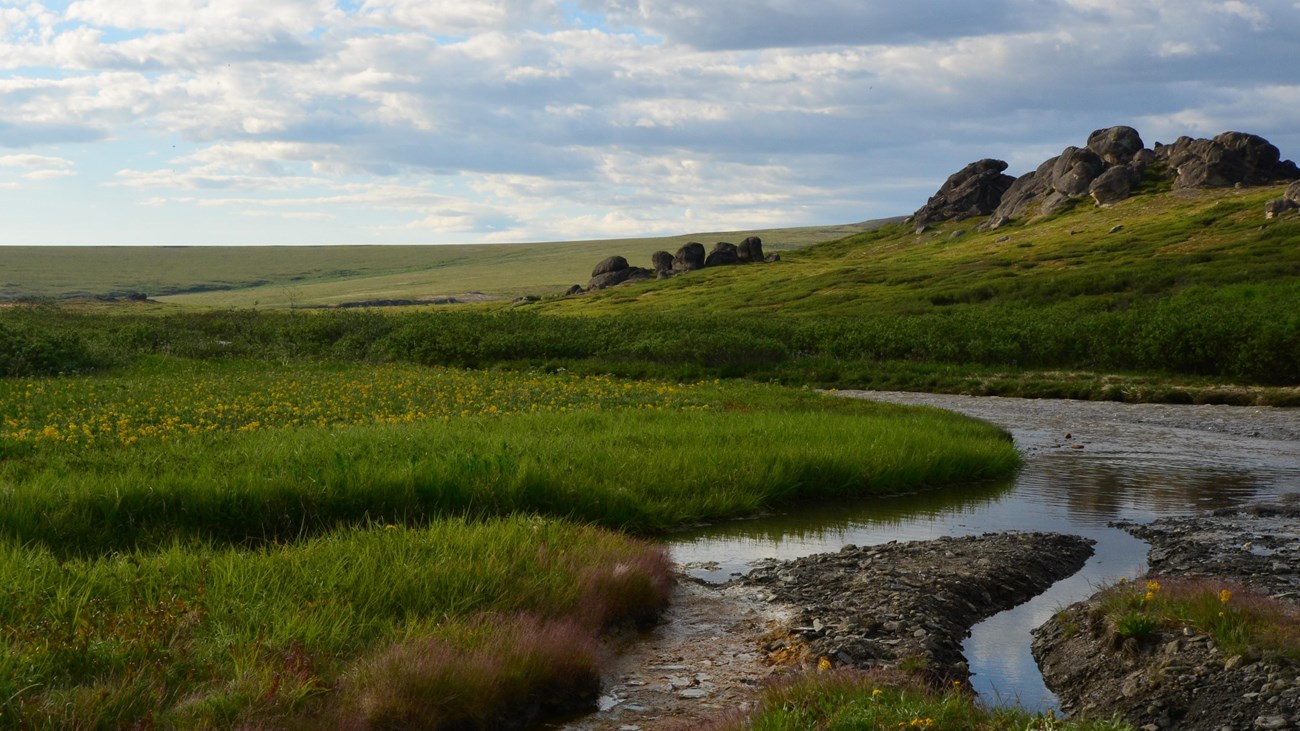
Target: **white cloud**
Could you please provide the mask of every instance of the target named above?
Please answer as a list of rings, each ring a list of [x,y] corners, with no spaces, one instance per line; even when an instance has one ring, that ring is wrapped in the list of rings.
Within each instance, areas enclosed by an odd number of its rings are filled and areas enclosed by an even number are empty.
[[[22,171],[20,174],[23,179],[34,181],[49,180],[77,175],[73,161],[58,157],[26,153],[0,156],[0,168],[16,168]]]
[[[68,161],[68,165],[6,166],[12,175],[67,188],[62,200],[94,199],[96,187],[139,192],[142,207],[161,216],[201,210],[284,213],[308,227],[343,205],[356,215],[328,220],[334,231],[353,224],[389,234],[424,230],[521,239],[681,229],[685,222],[710,228],[769,219],[792,225],[911,210],[951,172],[977,157],[1004,156],[1018,172],[1102,126],[1132,122],[1148,139],[1240,127],[1275,139],[1288,156],[1297,99],[1300,25],[1293,0],[995,0],[985,4],[778,0],[702,3],[685,0],[577,0],[592,16],[575,17],[560,0],[372,0],[344,3],[323,0],[76,0],[60,11],[55,3],[0,3],[0,146]]]
[[[1258,6],[1239,0],[1228,0],[1220,5],[1219,9],[1225,13],[1248,21],[1255,30],[1263,30],[1268,24],[1269,18]]]

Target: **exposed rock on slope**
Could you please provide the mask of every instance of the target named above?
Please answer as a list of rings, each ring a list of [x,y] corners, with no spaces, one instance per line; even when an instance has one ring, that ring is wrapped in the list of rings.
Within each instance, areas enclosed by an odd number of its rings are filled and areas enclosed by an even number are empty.
[[[674,254],[659,250],[651,255],[652,268],[631,267],[623,256],[612,256],[598,263],[586,288],[575,285],[567,291],[568,295],[579,294],[586,291],[599,290],[629,282],[670,277],[681,273],[709,267],[780,261],[779,254],[764,256],[761,239],[757,237],[748,237],[739,246],[726,242],[718,242],[706,258],[704,245],[696,242],[687,243]]]
[[[1090,196],[1097,205],[1110,205],[1128,198],[1146,176],[1165,176],[1177,188],[1199,188],[1264,184],[1300,179],[1300,169],[1291,161],[1282,161],[1279,149],[1260,136],[1238,132],[1225,132],[1211,139],[1180,138],[1170,145],[1156,144],[1153,150],[1146,148],[1137,130],[1125,125],[1093,131],[1083,148],[1067,147],[1061,154],[1043,162],[1037,169],[1015,179],[1001,173],[1008,165],[1000,160],[987,159],[972,163],[950,177],[932,198],[913,215],[917,229],[934,223],[987,215],[988,219],[978,228],[995,229],[1010,221],[1030,215],[1052,213],[1072,199]],[[1274,215],[1289,209],[1287,197],[1276,203]]]
[[[1003,160],[985,159],[970,164],[948,178],[936,194],[929,199],[925,205],[914,214],[915,224],[919,228],[938,221],[955,220],[988,215],[996,208],[1003,195],[1016,180],[1012,176],[1003,174],[1008,165]]]

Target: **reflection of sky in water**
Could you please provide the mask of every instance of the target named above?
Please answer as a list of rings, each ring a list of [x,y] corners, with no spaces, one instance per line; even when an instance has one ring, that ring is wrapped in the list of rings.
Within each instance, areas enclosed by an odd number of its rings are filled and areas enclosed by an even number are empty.
[[[1096,551],[1083,570],[1028,603],[977,625],[964,648],[972,670],[974,687],[987,701],[1018,702],[1031,710],[1057,706],[1055,699],[1045,687],[1029,652],[1029,630],[1045,622],[1059,608],[1091,595],[1098,587],[1145,570],[1146,544],[1106,524],[1117,519],[1147,522],[1157,517],[1237,505],[1279,493],[1300,491],[1300,443],[1221,434],[1128,421],[1124,404],[1086,404],[1087,419],[1071,412],[1070,402],[1032,402],[900,394],[890,398],[908,403],[921,398],[1009,427],[1027,462],[1012,483],[961,486],[935,492],[860,503],[809,507],[789,514],[723,524],[674,536],[670,541],[675,561],[694,565],[693,575],[719,582],[746,571],[754,561],[772,557],[785,559],[837,550],[845,544],[863,545],[1010,530],[1050,531],[1080,535],[1097,540]],[[1250,420],[1252,409],[1215,408],[1214,419]]]

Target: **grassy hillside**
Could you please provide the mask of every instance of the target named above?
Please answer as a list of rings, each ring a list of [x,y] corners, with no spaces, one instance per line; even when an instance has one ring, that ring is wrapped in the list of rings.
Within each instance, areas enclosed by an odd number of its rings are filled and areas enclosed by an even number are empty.
[[[978,219],[944,224],[916,235],[910,225],[896,224],[784,256],[780,265],[707,270],[671,280],[634,285],[538,305],[545,312],[591,315],[649,310],[703,313],[770,312],[791,315],[863,317],[900,316],[1012,306],[1045,307],[1069,302],[1083,309],[1113,309],[1199,289],[1216,291],[1220,296],[1250,299],[1295,298],[1300,284],[1300,218],[1264,220],[1263,203],[1279,196],[1284,186],[1263,188],[1185,191],[1137,196],[1106,209],[1084,202],[1043,219],[1019,222],[990,232],[974,232]]]
[[[946,224],[920,233],[898,223],[783,255],[782,263],[718,268],[572,297],[551,297],[535,304],[364,311],[208,310],[113,307],[108,314],[18,307],[0,319],[0,372],[12,375],[82,371],[125,364],[142,355],[166,354],[200,358],[331,359],[575,371],[682,379],[729,377],[831,387],[891,388],[1106,399],[1300,404],[1300,216],[1264,220],[1262,206],[1282,188],[1146,193],[1104,210],[1083,202],[1044,219],[1024,221],[990,232],[974,232],[973,221]]]
[[[454,295],[474,291],[506,297],[522,294],[551,294],[577,283],[585,284],[596,262],[615,253],[646,266],[652,252],[662,249],[674,251],[687,241],[740,240],[749,235],[762,236],[768,249],[778,251],[799,248],[869,229],[873,223],[849,225],[681,235],[676,237],[524,244],[412,246],[250,247],[6,247],[0,251],[0,297],[62,297],[139,291],[173,303],[218,307],[276,307]]]

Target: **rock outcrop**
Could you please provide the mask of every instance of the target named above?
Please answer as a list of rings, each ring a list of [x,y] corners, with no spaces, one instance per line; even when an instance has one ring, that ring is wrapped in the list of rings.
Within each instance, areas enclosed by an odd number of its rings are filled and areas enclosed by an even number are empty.
[[[760,237],[747,237],[739,246],[726,242],[718,242],[706,257],[704,245],[696,242],[688,242],[674,254],[663,251],[654,252],[651,256],[652,269],[629,266],[628,260],[621,256],[611,256],[598,263],[587,286],[574,285],[567,290],[566,295],[580,294],[584,292],[604,289],[626,283],[658,278],[662,279],[709,267],[781,261],[778,254],[764,255]]]
[[[918,232],[935,223],[986,215],[988,219],[979,225],[980,230],[994,229],[1021,217],[1050,214],[1071,200],[1089,195],[1097,206],[1111,205],[1129,197],[1147,175],[1165,175],[1178,189],[1267,184],[1300,179],[1300,171],[1292,160],[1283,161],[1277,147],[1257,135],[1229,131],[1210,139],[1180,138],[1172,144],[1147,149],[1138,131],[1125,125],[1092,131],[1084,148],[1070,146],[1029,173],[1014,179],[1001,173],[1008,166],[1002,160],[986,159],[972,163],[950,177],[912,218]],[[1272,216],[1291,207],[1277,203]]]
[[[1017,179],[1003,173],[1008,165],[1003,160],[985,159],[970,164],[948,178],[941,188],[914,215],[914,222],[918,229],[938,221],[955,220],[988,215],[994,211],[1004,194]]]

